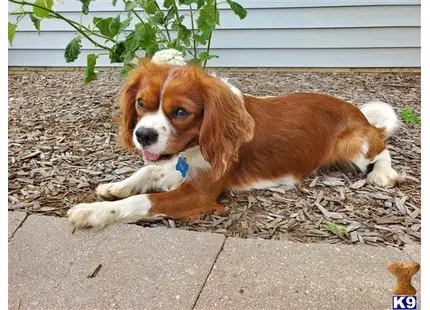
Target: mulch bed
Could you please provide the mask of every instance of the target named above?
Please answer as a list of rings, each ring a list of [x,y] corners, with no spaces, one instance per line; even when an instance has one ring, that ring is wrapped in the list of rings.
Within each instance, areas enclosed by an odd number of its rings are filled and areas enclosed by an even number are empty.
[[[81,72],[9,73],[9,139],[8,144],[9,160],[9,210],[48,215],[63,216],[69,207],[80,202],[89,202],[95,200],[94,189],[99,183],[117,181],[126,177],[142,165],[142,160],[136,155],[127,153],[117,144],[117,126],[114,119],[118,116],[117,98],[121,82],[117,70],[100,72],[98,81],[84,85]],[[350,168],[330,169],[309,177],[301,184],[293,188],[281,187],[236,194],[228,193],[221,198],[222,204],[228,207],[230,213],[225,216],[206,216],[197,222],[188,224],[166,220],[139,224],[145,226],[166,226],[189,230],[214,232],[241,238],[284,239],[301,242],[363,243],[401,247],[407,244],[421,243],[421,164],[421,133],[419,125],[403,125],[396,136],[391,139],[389,143],[395,169],[406,175],[406,181],[392,188],[385,189],[366,183],[360,173]],[[288,72],[262,71],[222,72],[244,92],[260,96],[299,91],[324,92],[358,104],[374,99],[383,100],[393,105],[398,113],[402,108],[410,106],[420,115],[420,73],[289,73]]]

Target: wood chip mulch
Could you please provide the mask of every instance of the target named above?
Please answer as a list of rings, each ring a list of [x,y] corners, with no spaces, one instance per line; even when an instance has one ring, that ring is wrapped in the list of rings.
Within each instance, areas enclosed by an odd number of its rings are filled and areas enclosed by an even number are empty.
[[[127,153],[117,144],[117,126],[115,119],[118,115],[117,98],[121,82],[115,69],[99,73],[99,81],[84,85],[81,72],[9,73],[9,138],[8,142],[9,164],[9,210],[63,217],[69,207],[80,202],[89,202],[95,200],[94,189],[99,183],[115,181],[125,178],[142,165],[142,160],[136,155]],[[421,130],[419,125],[403,125],[396,136],[391,139],[389,143],[395,169],[406,176],[406,181],[392,188],[385,189],[366,183],[362,174],[350,168],[330,169],[309,177],[301,184],[293,188],[280,187],[237,194],[227,193],[221,199],[222,204],[228,207],[230,213],[225,216],[206,216],[197,222],[188,224],[167,220],[139,224],[145,226],[164,226],[197,231],[208,231],[243,238],[285,239],[299,242],[362,243],[400,247],[421,242]],[[294,73],[267,71],[223,71],[226,76],[245,93],[261,96],[298,91],[322,92],[342,98],[356,105],[374,99],[386,101],[394,106],[399,115],[402,108],[410,106],[420,115],[420,73]]]

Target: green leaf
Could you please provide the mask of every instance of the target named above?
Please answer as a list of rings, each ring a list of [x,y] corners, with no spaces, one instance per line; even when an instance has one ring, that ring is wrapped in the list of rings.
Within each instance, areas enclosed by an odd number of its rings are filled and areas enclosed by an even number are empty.
[[[116,6],[117,2],[117,0],[112,0],[112,5],[115,6]]]
[[[401,111],[401,117],[403,122],[408,125],[421,124],[421,119],[414,111],[411,107],[407,107]]]
[[[198,0],[179,0],[179,3],[185,5],[191,5],[193,3],[197,3],[200,1]]]
[[[136,47],[141,47],[142,49],[146,49],[150,44],[156,41],[156,28],[148,23],[141,23],[136,28],[131,49],[138,48]]]
[[[175,13],[176,11],[175,7],[171,7],[168,11],[165,17],[164,21],[167,25],[171,19],[175,17]]]
[[[144,9],[148,14],[152,14],[151,15],[156,13],[158,9],[156,4],[155,0],[149,0],[147,1],[146,2],[146,6],[145,4]]]
[[[90,2],[93,0],[79,0],[82,4],[82,13],[86,15],[89,13],[89,8]]]
[[[42,8],[52,9],[52,8],[54,1],[55,0],[37,0],[33,3],[36,5],[43,7],[44,8],[33,7],[33,12],[36,16],[40,18],[44,18],[48,16],[49,14],[50,13]]]
[[[176,19],[172,24],[172,29],[177,31],[180,27],[181,26],[183,21],[185,17],[184,15],[183,15],[178,18],[180,19]]]
[[[207,43],[207,37],[199,35],[200,34],[194,34],[193,36],[193,40],[194,40],[199,43],[203,45],[206,45]]]
[[[132,31],[126,38],[124,42],[125,45],[127,50],[130,50],[131,44],[134,39],[135,31]]]
[[[94,70],[95,70],[96,61],[98,57],[98,55],[94,54],[91,54],[87,55],[87,66],[84,72],[84,79],[85,83],[88,83],[92,81],[97,79],[97,76]]]
[[[227,0],[227,2],[236,15],[242,20],[243,19],[247,16],[247,12],[240,4],[236,2],[231,0]]]
[[[154,42],[155,43],[152,43],[148,46],[146,50],[145,50],[147,58],[148,57],[152,57],[158,50],[159,52],[159,47],[158,43]]]
[[[161,11],[158,12],[154,15],[151,17],[151,21],[156,24],[163,24],[164,22],[164,13]]]
[[[200,9],[203,5],[204,7],[205,1],[206,0],[198,0],[197,3],[197,8]]]
[[[341,237],[347,236],[348,234],[348,233],[345,226],[336,224],[334,223],[329,223],[326,225],[326,229],[331,232]]]
[[[16,24],[11,24],[13,23],[8,22],[8,40],[11,46],[12,44],[12,43],[14,39],[17,26]]]
[[[126,19],[122,22],[121,23],[119,28],[118,33],[122,33],[125,29],[129,27],[130,24],[132,19],[130,17]]]
[[[124,54],[124,63],[127,64],[131,62],[135,57],[135,51],[131,51],[127,50]]]
[[[64,56],[66,60],[67,64],[68,63],[75,61],[78,57],[81,51],[81,46],[82,48],[81,41],[81,37],[79,36],[77,36],[68,43],[66,47]]]
[[[37,33],[40,34],[40,25],[41,19],[39,19],[39,18],[34,15],[36,14],[30,14],[30,18],[34,25],[37,30]]]
[[[173,40],[172,41],[169,45],[168,43],[168,48],[172,48],[182,52],[184,54],[186,50],[186,47],[181,44],[181,40],[177,38]]]
[[[138,40],[136,43],[134,39],[135,33],[134,31],[127,36],[124,42],[124,43],[126,50],[126,51],[123,56],[125,64],[126,63],[127,63],[134,59],[135,55],[135,52],[138,46]]]
[[[218,56],[216,55],[212,55],[207,52],[202,52],[198,54],[198,59],[203,60],[201,61],[206,61],[211,59],[214,58],[218,58]]]
[[[219,23],[219,12],[215,5],[215,4],[208,3],[201,8],[199,12],[199,16],[197,19],[197,25],[198,29],[202,32],[203,36],[208,37]]]
[[[191,43],[190,39],[192,34],[191,30],[187,29],[184,25],[179,25],[178,31],[177,34],[177,38],[180,39],[188,48],[191,44]]]
[[[169,7],[173,6],[173,1],[176,1],[174,0],[164,0],[163,6],[166,8],[171,8]]]
[[[107,36],[111,38],[112,38],[116,35],[110,31],[109,26],[113,19],[112,17],[106,18],[94,17],[93,20],[93,24],[99,29],[102,34]]]
[[[112,47],[112,51],[109,52],[109,55],[111,63],[122,63],[124,60],[124,54],[126,50],[126,46],[125,46],[124,42],[119,42]]]
[[[108,29],[110,33],[114,36],[116,36],[119,32],[119,30],[121,26],[120,16],[118,14],[118,16],[112,19],[108,26]]]
[[[189,65],[197,66],[201,66],[202,64],[202,60],[201,60],[197,58],[194,58],[190,60],[186,63]]]
[[[127,1],[125,7],[126,10],[129,11],[133,10],[136,6],[137,8],[137,4],[135,2],[131,1]]]
[[[120,73],[120,77],[122,78],[126,78],[128,76],[129,72],[135,68],[136,68],[136,65],[129,63],[130,64],[126,64],[121,70]]]

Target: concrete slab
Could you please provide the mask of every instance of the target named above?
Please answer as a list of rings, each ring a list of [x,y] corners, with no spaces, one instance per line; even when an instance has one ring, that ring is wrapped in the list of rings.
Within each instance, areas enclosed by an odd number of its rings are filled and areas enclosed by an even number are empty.
[[[8,239],[9,239],[25,218],[26,217],[26,213],[24,212],[8,212]]]
[[[418,245],[405,245],[403,251],[407,254],[411,261],[417,262],[417,263],[421,264],[421,246],[417,244]],[[413,279],[415,288],[417,288],[417,286],[421,286],[421,272],[418,272],[414,277]]]
[[[224,236],[216,234],[189,232],[176,229],[147,229],[133,225],[114,225],[100,231],[77,231],[71,235],[71,227],[65,219],[37,216],[29,216],[24,225],[15,235],[9,249],[9,309],[28,309],[187,309],[191,309],[224,242]],[[94,278],[87,278],[87,274],[96,268],[100,263],[102,267]]]
[[[421,263],[421,246],[419,245],[405,245],[404,249],[403,250],[410,258],[413,262],[414,261],[418,263]]]
[[[275,241],[232,239],[228,238],[198,300],[195,309],[318,309],[391,309],[392,290],[396,280],[387,270],[387,260],[398,261],[410,260],[406,254],[397,249],[366,246],[330,245],[326,244],[294,244],[287,242]],[[414,286],[419,290],[415,280]]]

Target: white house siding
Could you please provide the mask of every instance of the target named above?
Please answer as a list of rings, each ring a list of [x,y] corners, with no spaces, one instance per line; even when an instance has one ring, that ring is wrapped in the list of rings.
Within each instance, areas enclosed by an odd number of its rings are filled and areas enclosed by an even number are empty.
[[[420,67],[420,1],[414,0],[238,0],[248,11],[248,17],[241,21],[225,5],[221,5],[220,26],[213,35],[212,52],[220,57],[209,62],[210,66],[217,67]],[[42,21],[42,34],[38,35],[29,19],[23,19],[19,24],[13,46],[9,48],[9,66],[61,67],[66,66],[85,66],[86,54],[101,52],[89,42],[83,42],[82,53],[76,62],[67,64],[64,59],[64,48],[75,35],[73,29],[64,22],[52,19]],[[97,0],[90,5],[90,15],[82,17],[85,24],[90,24],[94,16],[103,17],[116,16],[124,6],[119,0],[116,7],[112,7],[111,0]],[[73,20],[78,20],[81,5],[79,1],[64,0],[56,5],[56,9]],[[113,66],[104,55],[98,59],[98,66]],[[9,2],[9,9],[13,7]],[[9,20],[16,18],[10,16]]]

